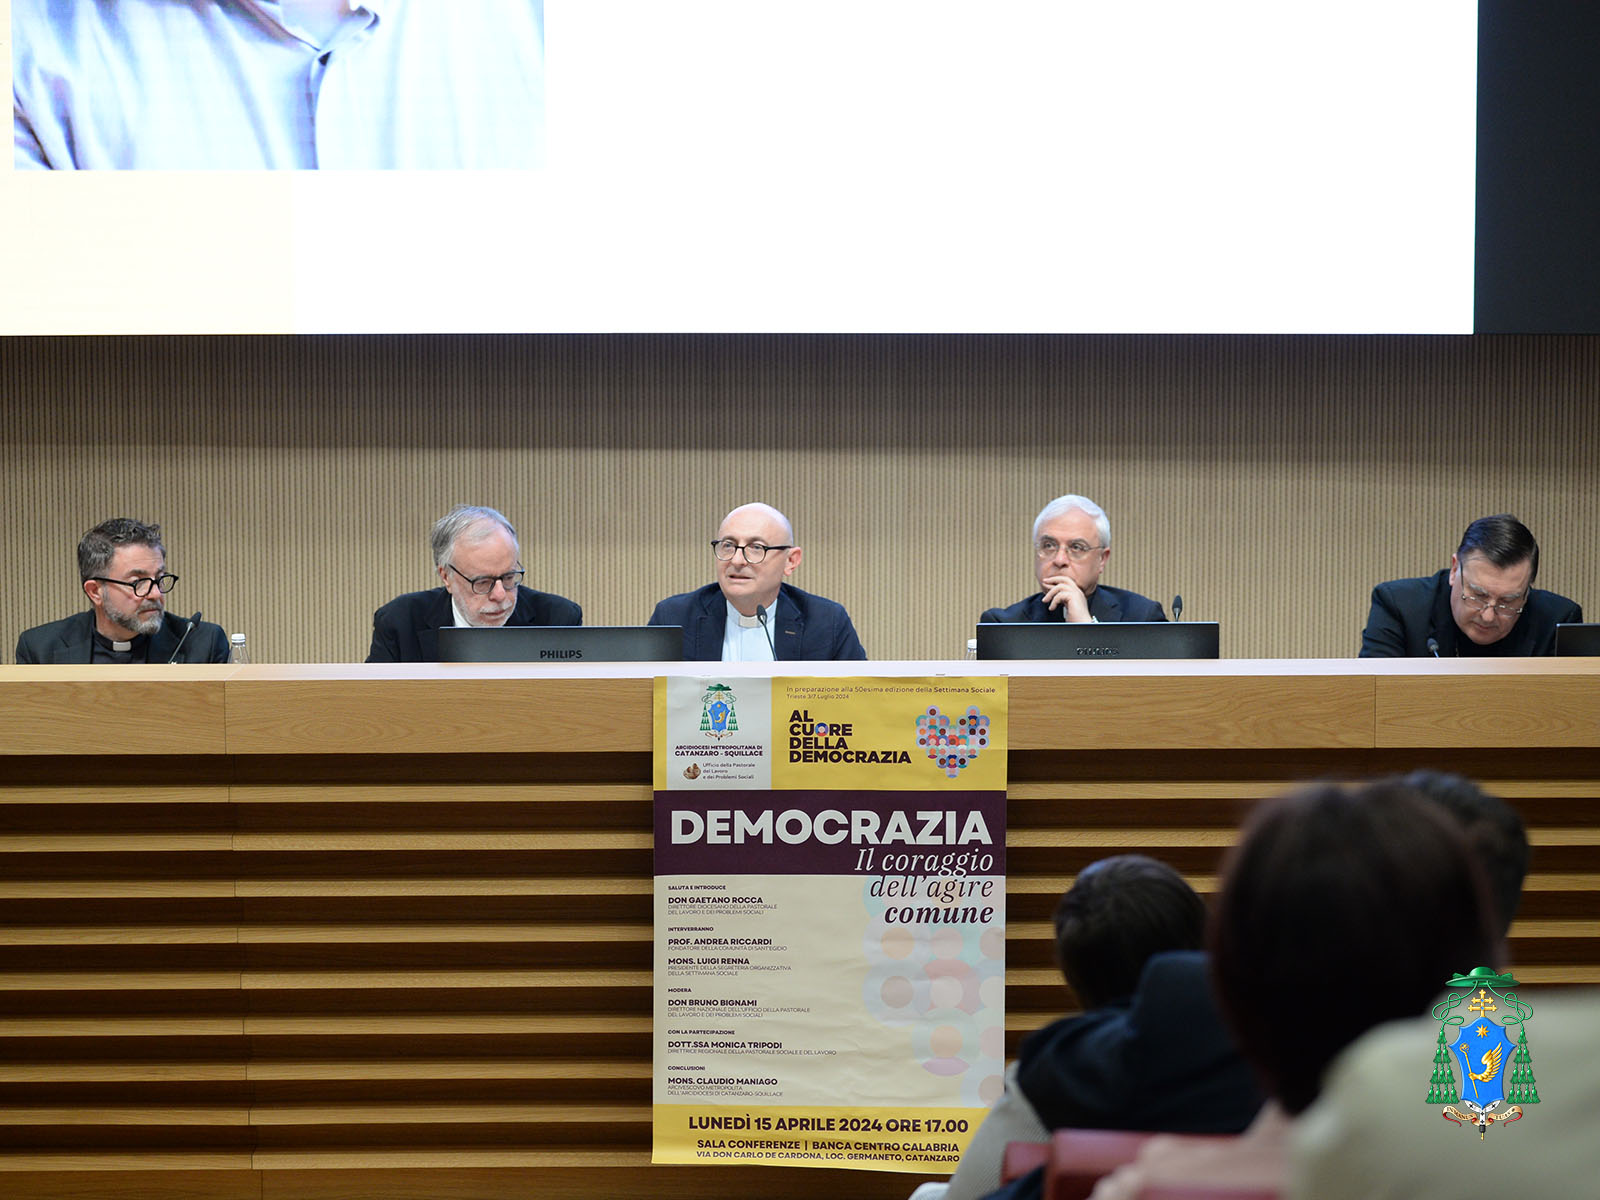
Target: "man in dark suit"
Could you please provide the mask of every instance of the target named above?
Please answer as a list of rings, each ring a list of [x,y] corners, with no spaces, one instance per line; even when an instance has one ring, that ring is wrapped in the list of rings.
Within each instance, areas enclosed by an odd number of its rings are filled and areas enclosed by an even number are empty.
[[[437,631],[444,626],[578,626],[583,621],[580,607],[569,599],[520,586],[524,574],[516,531],[504,516],[490,507],[458,505],[435,524],[430,540],[441,587],[402,595],[375,611],[368,662],[433,662],[438,660]]]
[[[82,536],[77,552],[82,588],[92,607],[88,611],[24,631],[18,638],[15,661],[20,664],[226,663],[229,658],[229,641],[221,626],[166,614],[166,601],[178,579],[167,572],[160,527],[125,518],[114,518],[98,525]]]
[[[1562,596],[1532,587],[1539,565],[1539,546],[1528,528],[1509,513],[1480,518],[1469,525],[1448,569],[1427,577],[1388,581],[1374,588],[1360,653],[1364,657],[1547,656],[1553,654],[1556,624],[1583,622],[1581,606]]]
[[[1160,604],[1134,592],[1101,584],[1100,579],[1111,554],[1110,525],[1103,509],[1085,497],[1068,494],[1051,501],[1037,516],[1033,529],[1036,576],[1043,590],[1006,608],[994,608],[983,612],[979,622],[1002,623],[1062,621],[1139,622],[1167,620]]]
[[[684,661],[864,660],[866,656],[846,611],[837,603],[799,590],[784,582],[803,558],[787,517],[769,505],[754,502],[735,509],[725,517],[712,543],[717,573],[717,581],[693,592],[677,595],[659,602],[649,620],[649,625],[682,625]]]

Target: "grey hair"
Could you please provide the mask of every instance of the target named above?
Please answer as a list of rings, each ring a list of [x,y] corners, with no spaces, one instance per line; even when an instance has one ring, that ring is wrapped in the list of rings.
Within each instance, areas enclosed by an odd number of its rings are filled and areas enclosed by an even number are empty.
[[[1111,544],[1111,537],[1109,521],[1103,509],[1092,501],[1080,495],[1068,494],[1053,499],[1040,511],[1033,525],[1033,541],[1038,540],[1041,527],[1046,523],[1073,510],[1082,511],[1094,521],[1101,546],[1109,548]]]
[[[448,566],[457,541],[464,537],[471,541],[481,541],[490,531],[477,532],[474,527],[486,525],[499,527],[509,535],[521,553],[516,531],[507,518],[496,510],[485,506],[457,505],[434,524],[431,534],[431,545],[436,567]]]
[[[138,545],[147,546],[159,552],[164,560],[165,554],[159,525],[147,524],[128,518],[113,518],[102,522],[84,534],[77,547],[77,554],[81,581],[104,576],[117,549],[124,545]]]

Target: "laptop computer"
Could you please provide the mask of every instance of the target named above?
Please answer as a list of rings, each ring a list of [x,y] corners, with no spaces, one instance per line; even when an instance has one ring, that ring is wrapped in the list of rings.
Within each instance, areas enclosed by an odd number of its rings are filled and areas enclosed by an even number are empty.
[[[439,661],[449,663],[558,663],[679,661],[683,647],[682,626],[534,626],[466,627],[450,626],[438,630]]]
[[[1600,623],[1562,623],[1555,626],[1554,653],[1558,656],[1574,656],[1595,657],[1600,656]]]
[[[1073,623],[1063,621],[1032,623],[981,623],[976,626],[977,659],[984,660],[1027,660],[1056,659],[1091,660],[1120,659],[1215,659],[1219,657],[1219,625],[1215,622],[1095,622]]]

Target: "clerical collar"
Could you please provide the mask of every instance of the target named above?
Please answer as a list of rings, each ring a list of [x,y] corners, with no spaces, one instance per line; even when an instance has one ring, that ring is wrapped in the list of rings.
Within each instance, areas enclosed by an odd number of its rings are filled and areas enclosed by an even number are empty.
[[[743,628],[758,628],[762,623],[761,617],[757,615],[752,615],[748,616],[738,613],[737,610],[733,610],[739,626]]]
[[[93,629],[92,634],[91,662],[130,663],[147,661],[150,636],[142,634],[137,635],[130,641],[116,641],[105,636],[97,629]]]

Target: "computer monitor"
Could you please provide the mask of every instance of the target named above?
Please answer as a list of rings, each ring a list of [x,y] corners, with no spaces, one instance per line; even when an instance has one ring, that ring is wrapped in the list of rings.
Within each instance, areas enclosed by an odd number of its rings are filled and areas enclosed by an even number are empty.
[[[535,626],[463,627],[451,626],[438,630],[439,661],[447,663],[564,663],[677,661],[682,657],[682,626]]]
[[[1218,659],[1219,655],[1219,625],[1214,622],[1094,622],[1074,623],[1062,621],[1031,623],[981,623],[976,626],[977,659],[986,660]]]
[[[1600,623],[1562,623],[1555,627],[1554,653],[1558,656],[1600,657]]]

